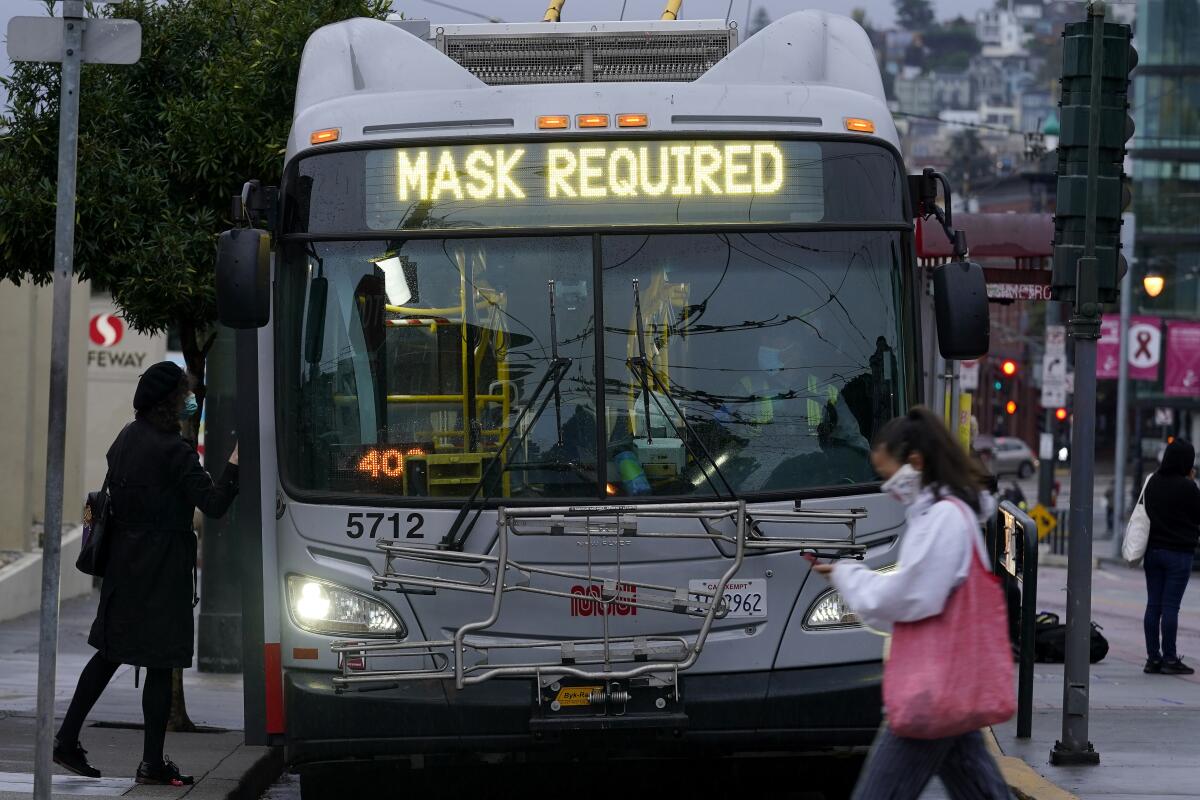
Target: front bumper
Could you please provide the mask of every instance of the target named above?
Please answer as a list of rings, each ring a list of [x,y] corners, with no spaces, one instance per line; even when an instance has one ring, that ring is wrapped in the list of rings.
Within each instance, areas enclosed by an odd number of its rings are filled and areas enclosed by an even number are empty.
[[[327,672],[291,670],[285,676],[287,760],[292,764],[308,764],[360,758],[469,753],[540,753],[548,757],[635,756],[683,751],[693,755],[707,746],[723,754],[765,750],[810,751],[842,746],[868,746],[881,720],[881,662],[870,662],[783,671],[680,676],[680,691],[687,724],[645,728],[634,733],[612,730],[550,736],[533,732],[530,724],[535,698],[532,680],[495,680],[459,691],[450,684],[435,680],[407,682],[393,689],[336,695]]]

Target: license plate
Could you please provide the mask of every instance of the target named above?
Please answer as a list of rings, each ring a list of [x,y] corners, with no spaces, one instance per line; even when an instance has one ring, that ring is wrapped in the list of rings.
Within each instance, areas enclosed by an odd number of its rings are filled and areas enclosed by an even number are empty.
[[[767,617],[767,588],[765,579],[751,579],[745,580],[735,579],[728,582],[725,587],[724,598],[728,611],[727,617],[736,618]],[[720,581],[710,580],[690,580],[689,585],[689,592],[693,594],[714,594]]]

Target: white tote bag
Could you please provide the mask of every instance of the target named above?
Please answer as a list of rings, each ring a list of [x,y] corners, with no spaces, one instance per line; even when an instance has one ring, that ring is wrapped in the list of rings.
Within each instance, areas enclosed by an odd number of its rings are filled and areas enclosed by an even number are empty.
[[[1147,549],[1150,526],[1150,520],[1146,511],[1144,499],[1146,486],[1151,478],[1147,478],[1137,503],[1131,514],[1125,533],[1122,545],[1122,556],[1132,566],[1136,566],[1143,558]]]

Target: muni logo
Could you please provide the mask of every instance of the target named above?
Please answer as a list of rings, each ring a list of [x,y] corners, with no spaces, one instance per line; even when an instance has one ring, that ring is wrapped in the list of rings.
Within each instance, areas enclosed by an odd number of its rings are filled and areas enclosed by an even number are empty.
[[[571,616],[637,616],[637,608],[635,604],[637,597],[637,587],[629,584],[617,584],[616,597],[609,602],[603,600],[602,586],[593,584],[585,587],[578,585],[571,587]]]

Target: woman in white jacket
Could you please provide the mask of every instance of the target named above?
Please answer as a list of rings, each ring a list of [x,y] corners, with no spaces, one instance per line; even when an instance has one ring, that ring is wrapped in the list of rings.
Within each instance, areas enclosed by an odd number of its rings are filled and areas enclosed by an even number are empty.
[[[898,566],[890,573],[878,573],[854,561],[815,565],[813,570],[828,577],[865,624],[880,631],[890,631],[895,622],[913,622],[940,614],[953,590],[967,578],[974,548],[987,563],[979,530],[963,512],[960,502],[979,515],[990,498],[982,491],[982,476],[939,418],[923,407],[915,407],[906,416],[894,419],[879,432],[870,460],[885,482],[881,489],[906,506],[907,527],[901,541]],[[868,758],[853,796],[854,800],[917,798],[934,774],[940,776],[951,798],[989,800],[1012,797],[979,731],[951,738],[930,740],[903,738],[891,733],[885,722]]]

